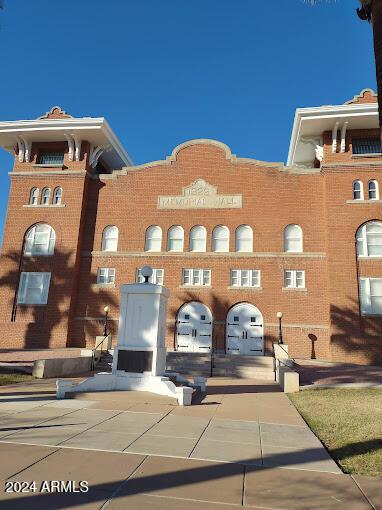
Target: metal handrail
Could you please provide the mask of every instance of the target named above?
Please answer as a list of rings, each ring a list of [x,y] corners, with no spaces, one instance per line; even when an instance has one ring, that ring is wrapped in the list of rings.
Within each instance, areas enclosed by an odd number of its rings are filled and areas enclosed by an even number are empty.
[[[95,368],[95,354],[98,349],[98,348],[104,341],[109,335],[107,335],[102,338],[102,339],[96,346],[96,347],[92,349],[92,355],[91,366],[91,370],[92,372]],[[103,351],[102,352],[102,347],[101,350],[101,355]]]

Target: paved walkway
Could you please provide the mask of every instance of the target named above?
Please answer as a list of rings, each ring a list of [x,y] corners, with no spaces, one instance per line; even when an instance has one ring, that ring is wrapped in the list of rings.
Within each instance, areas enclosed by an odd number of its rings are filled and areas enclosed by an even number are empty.
[[[140,392],[111,392],[74,395],[75,399],[59,401],[54,400],[54,385],[46,381],[0,388],[0,477],[3,482],[36,481],[36,492],[1,493],[0,497],[5,509],[126,509],[227,509],[236,507],[279,509],[366,509],[382,507],[379,480],[344,476],[318,440],[306,425],[286,396],[273,383],[215,378],[209,380],[208,393],[198,405],[178,407],[173,399]],[[77,482],[87,480],[90,488],[88,492],[65,494],[40,492],[43,480],[71,480]]]

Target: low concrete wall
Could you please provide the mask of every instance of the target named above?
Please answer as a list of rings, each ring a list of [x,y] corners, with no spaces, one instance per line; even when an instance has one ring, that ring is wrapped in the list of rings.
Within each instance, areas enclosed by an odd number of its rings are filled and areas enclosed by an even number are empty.
[[[283,392],[288,393],[299,392],[299,375],[297,372],[286,366],[280,365],[276,371],[276,377],[277,381],[280,385]]]
[[[37,360],[34,362],[32,375],[37,378],[48,378],[63,377],[69,375],[74,375],[88,372],[91,368],[91,357],[77,357],[75,358],[56,358]]]

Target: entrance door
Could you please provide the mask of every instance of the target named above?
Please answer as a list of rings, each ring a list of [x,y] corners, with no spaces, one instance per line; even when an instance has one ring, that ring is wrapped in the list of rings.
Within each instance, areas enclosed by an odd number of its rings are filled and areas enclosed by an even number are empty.
[[[263,330],[263,318],[261,313],[254,305],[247,303],[240,303],[231,308],[227,314],[226,329],[226,343],[227,353],[231,354],[250,355],[262,355],[264,351]]]
[[[178,313],[176,325],[176,338],[178,351],[199,352],[210,352],[212,340],[212,315],[208,307],[199,302],[190,302],[182,306]]]

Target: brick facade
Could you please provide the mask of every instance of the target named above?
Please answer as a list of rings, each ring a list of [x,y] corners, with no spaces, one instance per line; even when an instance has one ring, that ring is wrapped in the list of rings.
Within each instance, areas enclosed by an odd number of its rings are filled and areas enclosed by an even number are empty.
[[[99,174],[89,165],[90,143],[83,142],[79,161],[69,161],[67,144],[33,142],[30,162],[16,162],[11,177],[11,185],[0,267],[0,303],[3,318],[2,329],[7,332],[1,341],[0,348],[29,348],[94,346],[95,336],[102,333],[103,307],[109,305],[111,330],[116,335],[118,325],[120,284],[135,282],[136,269],[145,265],[164,269],[164,284],[170,291],[168,318],[167,345],[169,349],[176,348],[175,333],[177,312],[185,302],[200,301],[210,308],[213,319],[213,347],[220,350],[225,350],[225,325],[227,312],[234,304],[245,302],[253,304],[263,313],[265,352],[270,352],[278,333],[277,311],[283,311],[283,336],[292,357],[310,358],[313,345],[317,359],[376,364],[382,363],[382,317],[365,317],[360,314],[358,276],[382,277],[382,259],[356,259],[355,233],[360,226],[369,220],[382,220],[381,201],[352,202],[352,182],[358,179],[363,181],[366,190],[369,179],[376,179],[382,187],[382,157],[352,157],[352,137],[375,135],[374,129],[347,131],[345,153],[331,153],[332,132],[323,132],[323,159],[317,168],[306,169],[237,158],[222,144],[205,140],[185,143],[166,160]],[[157,209],[158,196],[180,196],[183,188],[199,179],[217,187],[219,195],[242,195],[242,209]],[[43,306],[14,305],[19,271],[51,271],[51,279],[48,303]],[[36,223],[49,223],[56,232],[55,254],[51,257],[21,257],[24,235]],[[31,187],[63,188],[62,206],[27,206]],[[261,288],[232,289],[229,282],[230,268],[261,270]],[[65,151],[65,169],[36,169],[36,155],[47,146]],[[212,269],[211,287],[183,287],[181,279],[182,268]],[[284,253],[283,230],[289,224],[299,224],[303,232],[303,253]],[[218,225],[228,226],[230,233],[230,253],[211,253],[212,229]],[[235,253],[235,229],[244,224],[253,228],[253,253]],[[203,225],[207,231],[207,253],[189,252],[189,232],[194,225]],[[182,225],[185,234],[183,253],[166,253],[167,231],[173,225]],[[145,252],[145,231],[151,225],[160,225],[163,233],[161,253]],[[101,251],[102,232],[109,224],[119,228],[118,250],[114,253]],[[284,289],[284,273],[286,269],[305,270],[306,289]],[[97,270],[102,267],[116,268],[115,286],[97,285]],[[371,102],[375,99],[364,95],[358,101]]]

